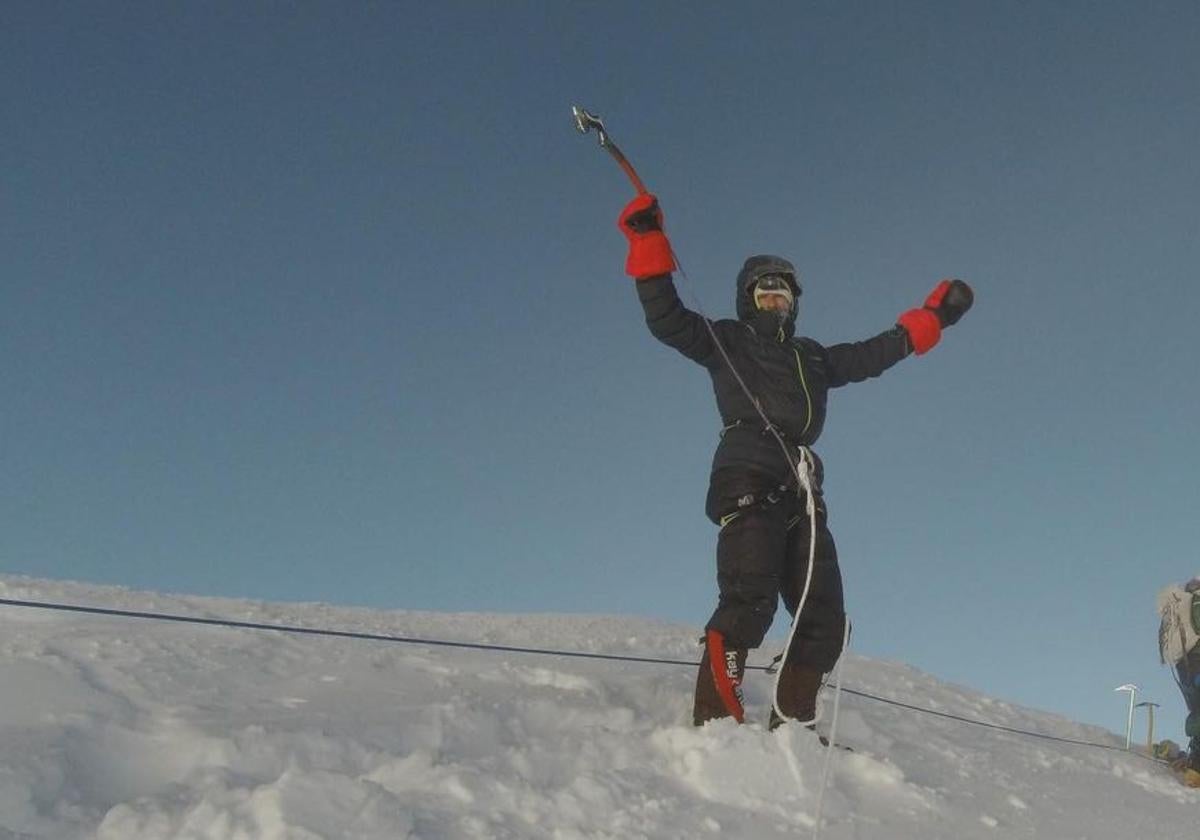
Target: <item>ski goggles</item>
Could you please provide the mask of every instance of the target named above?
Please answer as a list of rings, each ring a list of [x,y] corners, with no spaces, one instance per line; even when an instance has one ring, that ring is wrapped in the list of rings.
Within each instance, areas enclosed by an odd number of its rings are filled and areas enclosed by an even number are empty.
[[[801,293],[793,275],[781,272],[770,272],[757,277],[753,287],[753,295],[756,307],[761,308],[761,297],[768,295],[781,295],[786,298],[790,307],[794,306],[795,299]]]

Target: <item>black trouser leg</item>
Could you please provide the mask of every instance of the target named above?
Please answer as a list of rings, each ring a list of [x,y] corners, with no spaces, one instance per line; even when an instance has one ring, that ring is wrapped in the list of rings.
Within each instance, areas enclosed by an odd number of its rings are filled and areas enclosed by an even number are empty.
[[[753,507],[740,512],[722,528],[718,538],[717,557],[719,596],[718,605],[705,628],[720,631],[730,648],[754,648],[760,645],[772,622],[777,606],[780,591],[787,540],[787,519],[782,504]]]
[[[1196,684],[1196,677],[1200,675],[1200,651],[1192,651],[1176,665],[1176,669],[1186,706],[1189,712],[1185,726],[1190,736],[1188,747],[1188,767],[1193,770],[1200,771],[1200,734],[1192,734],[1200,724],[1200,688]]]
[[[827,526],[827,517],[823,502],[819,498],[816,522],[816,540],[814,566],[808,595],[803,607],[786,661],[801,667],[826,673],[832,670],[841,652],[846,618],[844,610],[843,589],[835,542]],[[793,515],[795,524],[788,532],[782,592],[785,607],[793,616],[802,595],[809,561],[812,526],[801,499]]]

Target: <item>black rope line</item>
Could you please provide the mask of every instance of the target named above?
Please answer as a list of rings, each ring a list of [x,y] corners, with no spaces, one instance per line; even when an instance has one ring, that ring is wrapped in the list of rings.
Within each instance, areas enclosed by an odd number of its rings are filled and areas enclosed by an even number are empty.
[[[917,706],[900,701],[873,695],[843,687],[841,691],[845,693],[874,700],[895,706],[930,715],[996,730],[1070,744],[1088,746],[1125,752],[1123,747],[1057,736],[1025,730],[1000,724],[977,720],[950,713]]]
[[[698,663],[693,661],[575,651],[571,651],[481,643],[463,642],[371,633],[221,619],[153,612],[137,611],[0,598],[0,605],[34,608],[126,618],[135,618],[256,630],[266,630],[288,633],[446,647],[616,661],[625,661],[658,664],[682,665],[697,667]]]
[[[559,657],[698,667],[698,662],[687,660],[574,651],[472,642],[464,642],[352,631],[348,631],[181,615],[177,614],[0,598],[0,605],[133,619],[141,619],[307,635],[467,649],[554,656]],[[1039,733],[930,709],[852,689],[843,687],[845,693],[913,711],[990,729],[1063,743],[1126,752],[1123,747]],[[746,665],[747,670],[773,671],[773,665]],[[1129,753],[1160,763],[1158,759],[1135,752]]]

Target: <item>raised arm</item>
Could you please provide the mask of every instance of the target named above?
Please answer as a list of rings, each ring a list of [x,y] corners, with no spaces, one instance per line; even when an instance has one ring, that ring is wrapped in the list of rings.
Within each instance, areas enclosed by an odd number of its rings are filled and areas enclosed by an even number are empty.
[[[706,367],[712,367],[719,363],[718,352],[710,331],[710,325],[706,324],[702,316],[686,308],[677,293],[670,274],[640,279],[636,284],[638,296],[644,311],[647,325],[652,335],[660,341],[676,350],[688,358]]]
[[[940,339],[942,328],[955,324],[973,304],[973,291],[964,281],[956,280],[942,280],[929,295],[922,307],[911,309],[902,314],[893,328],[865,341],[832,345],[825,350],[831,388],[876,377],[912,352],[921,355],[933,348]]]
[[[898,325],[865,341],[835,344],[824,348],[824,353],[829,387],[838,387],[876,377],[910,354],[911,348],[907,333]]]
[[[629,250],[625,271],[636,280],[637,293],[644,310],[648,327],[656,338],[691,359],[707,367],[716,364],[717,351],[710,330],[703,317],[685,307],[679,297],[670,273],[675,267],[671,247],[663,229],[663,217],[656,198],[649,194],[641,194],[628,204],[618,220],[618,226],[629,241]]]

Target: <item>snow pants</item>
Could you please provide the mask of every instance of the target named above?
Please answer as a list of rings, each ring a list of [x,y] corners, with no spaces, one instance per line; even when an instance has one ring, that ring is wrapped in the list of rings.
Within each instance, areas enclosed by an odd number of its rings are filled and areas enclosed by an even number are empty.
[[[1188,767],[1200,772],[1200,650],[1193,649],[1175,666],[1185,703],[1189,713],[1185,725],[1185,731],[1190,737],[1188,748]]]
[[[771,625],[781,597],[789,615],[794,615],[804,588],[809,559],[812,528],[803,497],[792,488],[783,492],[743,475],[714,476],[708,503],[709,516],[721,524],[717,548],[718,604],[706,626],[723,634],[728,648],[758,648]],[[845,622],[842,584],[835,543],[827,525],[827,512],[821,492],[816,491],[816,549],[810,589],[787,658],[789,662],[822,672],[831,671],[841,652]]]

